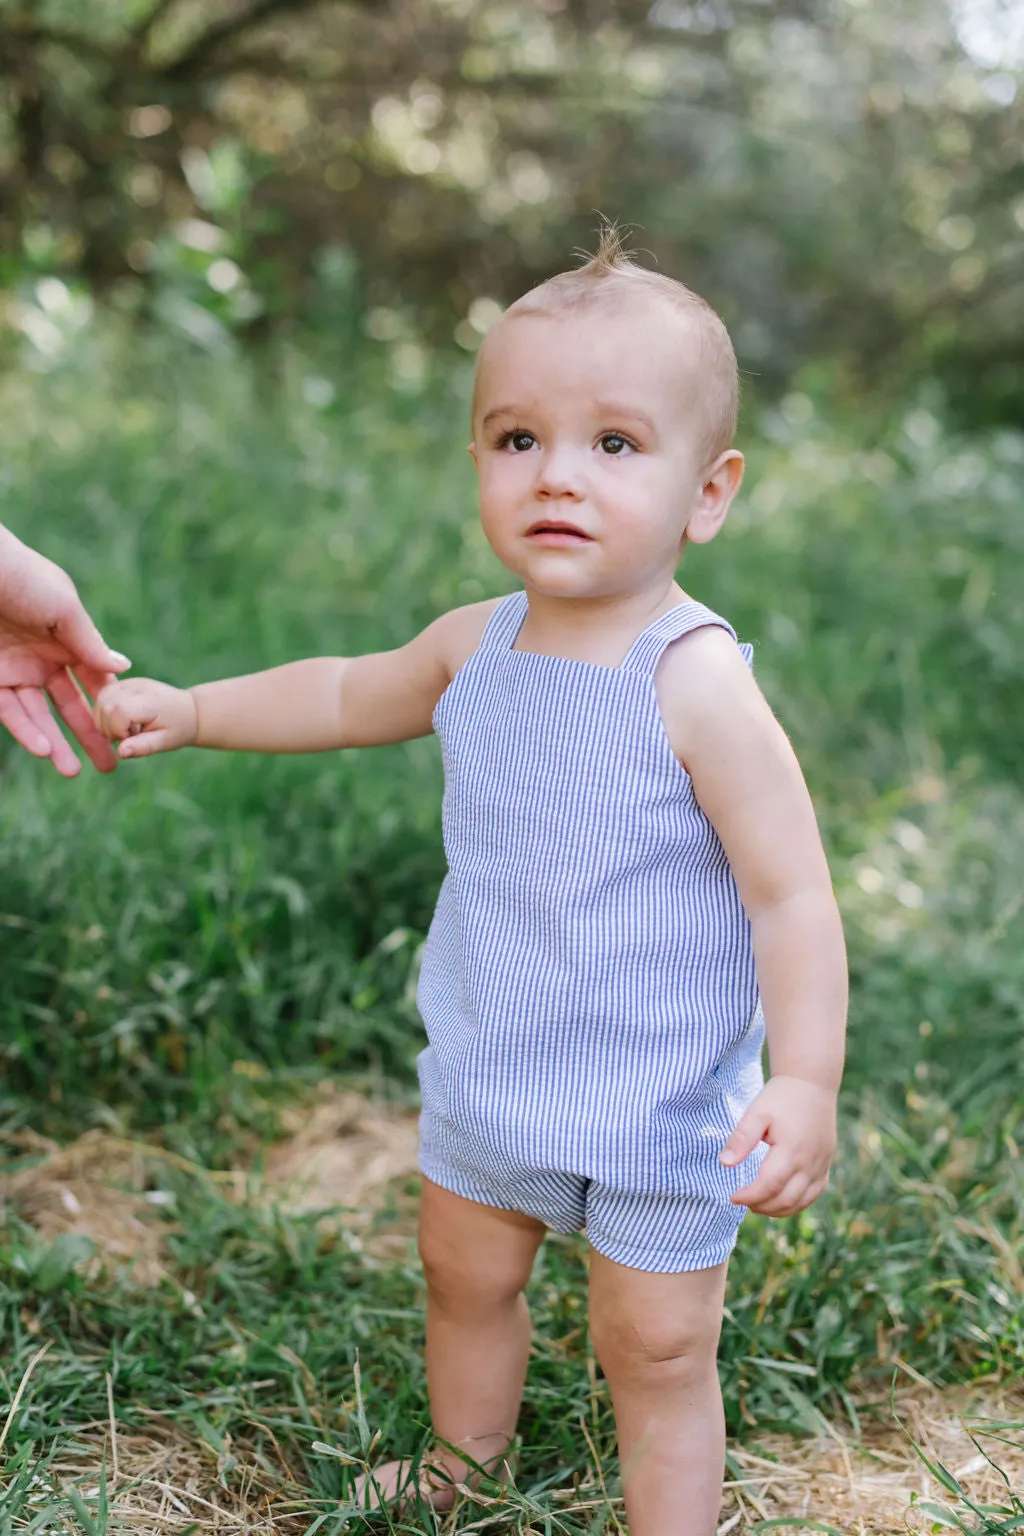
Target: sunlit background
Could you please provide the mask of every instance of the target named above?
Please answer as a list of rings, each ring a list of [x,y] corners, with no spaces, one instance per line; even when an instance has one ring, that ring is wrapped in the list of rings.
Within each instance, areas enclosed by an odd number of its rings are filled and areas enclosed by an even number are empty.
[[[0,219],[8,349],[21,337],[38,365],[59,357],[98,305],[184,335],[208,350],[327,320],[341,292],[364,332],[389,350],[396,382],[414,385],[424,375],[427,348],[452,344],[471,351],[501,305],[592,241],[597,209],[637,226],[637,243],[720,305],[760,399],[818,360],[847,388],[904,390],[928,372],[955,410],[970,423],[1020,418],[1024,212],[1018,84],[1024,49],[1024,10],[1013,0],[800,0],[779,6],[759,0],[616,0],[394,0],[390,3],[222,4],[55,0],[29,7],[8,0],[0,9],[0,165],[7,190]]]

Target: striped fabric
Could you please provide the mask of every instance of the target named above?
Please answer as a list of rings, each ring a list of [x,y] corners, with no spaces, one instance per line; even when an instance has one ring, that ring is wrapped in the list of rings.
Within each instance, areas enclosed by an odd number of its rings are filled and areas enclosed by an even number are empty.
[[[696,627],[730,625],[700,604],[687,602],[664,614],[642,633],[617,669],[513,649],[528,608],[525,592],[499,603],[476,651],[446,689],[433,716],[446,768],[443,825],[448,867],[425,949],[417,997],[430,1043],[420,1056],[422,1171],[436,1183],[476,1201],[523,1211],[564,1232],[584,1227],[595,1249],[631,1267],[674,1272],[717,1264],[731,1251],[742,1212],[728,1197],[753,1176],[759,1155],[728,1171],[717,1156],[745,1106],[760,1088],[763,1031],[748,923],[724,851],[669,743],[657,703],[653,674],[665,646]]]

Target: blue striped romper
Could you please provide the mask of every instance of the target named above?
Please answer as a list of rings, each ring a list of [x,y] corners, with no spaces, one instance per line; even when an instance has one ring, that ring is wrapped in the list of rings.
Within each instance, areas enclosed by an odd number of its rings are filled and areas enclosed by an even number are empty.
[[[513,649],[529,605],[522,591],[499,602],[474,653],[454,677],[433,714],[444,762],[443,832],[448,866],[425,947],[417,997],[430,1042],[417,1061],[422,1095],[420,1166],[428,1179],[471,1200],[529,1214],[562,1233],[584,1228],[592,1248],[625,1266],[673,1273],[716,1265],[731,1253],[743,1212],[729,1196],[753,1177],[764,1147],[733,1170],[719,1164],[718,1152],[760,1086],[763,1029],[748,921],[723,849],[667,739],[655,691],[655,669],[665,647],[694,628],[730,625],[699,603],[685,602],[653,621],[615,668]]]

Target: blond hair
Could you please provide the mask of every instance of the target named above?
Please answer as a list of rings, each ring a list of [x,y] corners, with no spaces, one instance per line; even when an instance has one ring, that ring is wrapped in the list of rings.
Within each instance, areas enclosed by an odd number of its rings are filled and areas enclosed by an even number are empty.
[[[733,345],[725,324],[711,306],[683,283],[637,264],[626,247],[623,231],[612,221],[602,222],[597,250],[579,267],[556,274],[515,301],[506,312],[506,317],[547,314],[602,304],[612,304],[633,296],[645,296],[664,302],[693,321],[700,349],[696,371],[696,399],[701,418],[701,446],[707,463],[731,446],[736,430],[739,400],[739,371]]]

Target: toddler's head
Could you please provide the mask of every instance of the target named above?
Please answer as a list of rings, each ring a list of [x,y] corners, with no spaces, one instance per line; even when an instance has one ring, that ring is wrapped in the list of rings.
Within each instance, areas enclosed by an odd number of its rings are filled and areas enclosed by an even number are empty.
[[[731,446],[736,424],[739,373],[726,327],[706,302],[682,284],[637,265],[624,254],[615,229],[605,229],[597,254],[578,270],[560,273],[513,303],[484,341],[479,357],[474,391],[472,452],[479,472],[483,528],[500,559],[531,587],[556,597],[609,597],[656,585],[674,570],[685,541],[706,542],[718,531],[742,477],[742,457]]]

